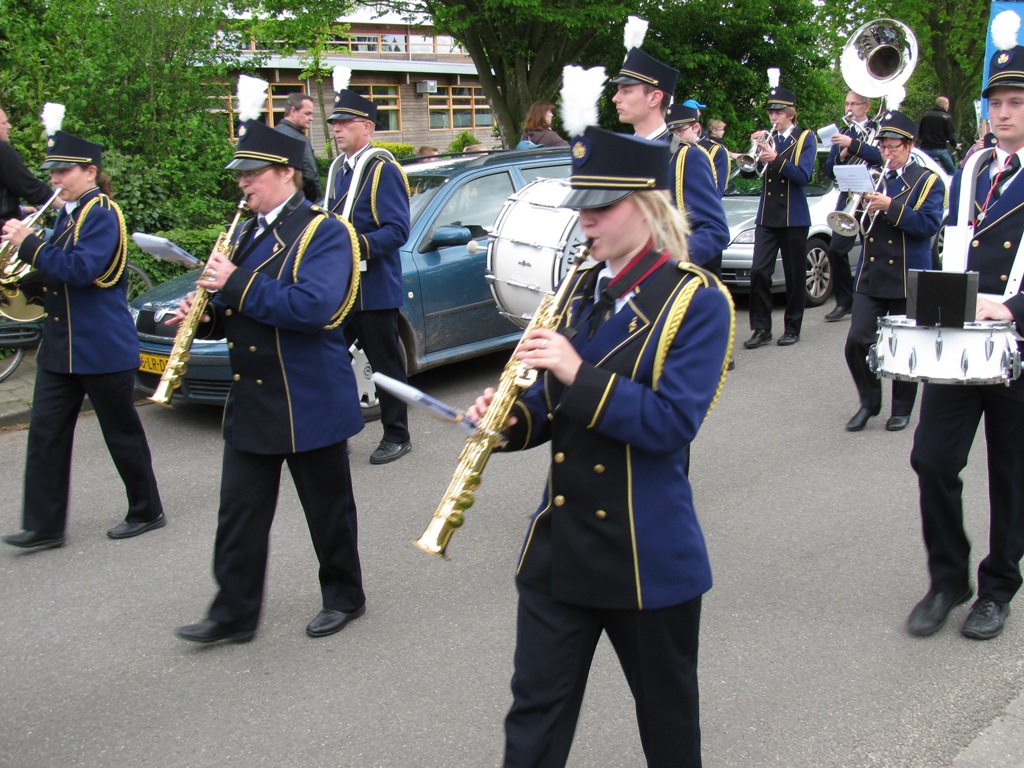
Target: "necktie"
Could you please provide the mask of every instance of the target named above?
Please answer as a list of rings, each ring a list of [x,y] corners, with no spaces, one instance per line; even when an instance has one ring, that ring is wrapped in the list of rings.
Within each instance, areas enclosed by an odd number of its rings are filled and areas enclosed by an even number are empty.
[[[257,218],[257,224],[256,237],[258,237],[264,233],[267,230],[269,226],[267,219],[261,214]]]
[[[1020,168],[1020,161],[1018,155],[1014,154],[1009,157],[1008,162],[1004,168],[1000,170],[993,182],[994,187],[992,196],[993,200],[997,200],[1009,181]]]
[[[596,294],[597,298],[591,318],[590,327],[590,335],[591,337],[602,324],[614,314],[615,300],[608,291],[611,280],[611,276],[602,276],[598,281]]]

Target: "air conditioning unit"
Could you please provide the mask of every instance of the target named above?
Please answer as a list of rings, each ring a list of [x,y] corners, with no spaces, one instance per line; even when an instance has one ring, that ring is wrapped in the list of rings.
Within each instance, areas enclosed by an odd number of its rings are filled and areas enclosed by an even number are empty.
[[[425,80],[415,82],[415,89],[417,94],[436,94],[438,85],[436,80]]]

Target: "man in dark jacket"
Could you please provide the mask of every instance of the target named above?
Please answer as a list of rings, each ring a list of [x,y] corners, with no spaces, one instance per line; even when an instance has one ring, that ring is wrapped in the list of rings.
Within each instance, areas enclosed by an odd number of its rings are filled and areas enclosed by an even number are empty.
[[[322,198],[318,167],[307,132],[312,122],[314,111],[314,102],[310,96],[299,93],[292,93],[287,97],[285,118],[276,125],[276,130],[301,141],[305,144],[302,166],[303,180],[303,191],[306,199],[315,204],[321,202]]]
[[[27,168],[17,152],[9,143],[11,126],[5,111],[0,108],[0,229],[10,218],[20,218],[20,200],[23,199],[34,205],[39,205],[47,201],[51,195],[50,187],[35,177]]]
[[[947,97],[941,96],[936,99],[935,106],[926,112],[920,121],[919,136],[921,149],[939,163],[947,173],[953,174],[956,169],[948,148],[956,145],[955,131],[952,117],[948,111],[950,105]]]

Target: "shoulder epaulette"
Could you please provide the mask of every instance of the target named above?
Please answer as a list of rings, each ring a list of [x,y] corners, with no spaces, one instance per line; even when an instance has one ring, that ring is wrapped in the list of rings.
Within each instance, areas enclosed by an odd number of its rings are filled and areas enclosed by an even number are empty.
[[[80,233],[88,212],[98,205],[102,208],[111,210],[115,213],[119,227],[119,241],[111,261],[100,276],[92,282],[100,288],[108,288],[118,284],[127,263],[127,242],[126,227],[122,213],[118,205],[105,194],[101,193],[84,205],[76,223],[72,238],[72,244],[77,243]]]

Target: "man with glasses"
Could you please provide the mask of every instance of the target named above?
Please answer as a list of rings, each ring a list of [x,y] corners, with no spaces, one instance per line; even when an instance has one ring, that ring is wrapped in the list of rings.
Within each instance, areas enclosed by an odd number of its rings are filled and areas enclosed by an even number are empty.
[[[852,432],[864,430],[869,418],[881,411],[882,385],[866,361],[869,349],[876,339],[877,319],[882,315],[906,315],[906,296],[907,270],[931,268],[931,244],[942,223],[945,195],[944,184],[937,174],[910,160],[918,127],[909,117],[897,111],[888,111],[880,121],[878,133],[879,148],[885,161],[877,192],[864,195],[866,215],[862,249],[853,298],[851,322],[845,349],[846,360],[859,396],[860,407],[845,428]],[[885,425],[887,431],[902,431],[908,424],[917,393],[917,382],[892,380],[891,414]]]
[[[877,129],[877,125],[868,117],[871,105],[870,100],[850,90],[844,105],[847,125],[843,130],[831,137],[832,147],[824,167],[825,174],[830,178],[835,179],[834,169],[835,165],[863,163],[873,167],[881,166],[882,158],[876,146],[868,140]],[[853,301],[853,282],[849,254],[856,242],[856,234],[848,235],[833,232],[829,246],[833,289],[836,304],[833,310],[826,314],[824,319],[828,322],[838,321],[850,313]],[[838,198],[836,211],[844,211],[849,203],[849,194],[843,191]]]

